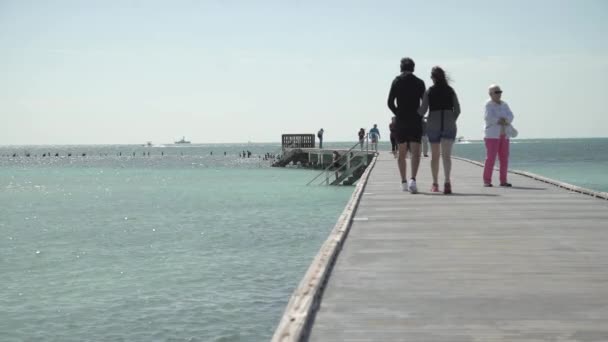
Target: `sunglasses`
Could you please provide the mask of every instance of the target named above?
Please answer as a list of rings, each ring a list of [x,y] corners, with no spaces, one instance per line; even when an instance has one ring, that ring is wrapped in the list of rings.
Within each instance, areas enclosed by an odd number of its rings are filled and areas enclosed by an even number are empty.
[[[492,92],[495,94],[500,94],[504,93],[500,90]]]

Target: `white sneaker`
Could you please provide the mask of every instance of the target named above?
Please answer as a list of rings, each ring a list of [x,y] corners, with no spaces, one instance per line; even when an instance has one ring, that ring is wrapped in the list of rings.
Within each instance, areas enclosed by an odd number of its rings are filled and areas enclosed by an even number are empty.
[[[401,186],[403,192],[407,192],[408,190],[408,186],[407,182],[403,182],[402,181]]]
[[[408,189],[410,193],[415,194],[418,192],[417,188],[416,181],[412,179],[410,179],[410,181],[408,183]]]

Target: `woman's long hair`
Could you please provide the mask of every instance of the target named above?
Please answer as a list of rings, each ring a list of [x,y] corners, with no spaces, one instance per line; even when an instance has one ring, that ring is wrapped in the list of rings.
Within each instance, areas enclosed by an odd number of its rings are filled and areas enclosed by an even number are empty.
[[[439,66],[435,66],[434,68],[433,66],[431,73],[431,77],[435,85],[443,85],[447,86],[451,80],[446,74],[444,70],[440,67]]]

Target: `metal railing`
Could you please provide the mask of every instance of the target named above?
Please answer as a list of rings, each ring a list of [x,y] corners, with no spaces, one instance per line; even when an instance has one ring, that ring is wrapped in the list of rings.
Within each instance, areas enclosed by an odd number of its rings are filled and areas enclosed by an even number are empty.
[[[336,173],[340,172],[343,168],[348,167],[350,163],[344,163],[340,165],[337,169],[332,169],[335,163],[339,163],[343,162],[344,158],[350,159],[349,155],[356,147],[360,146],[360,142],[355,143],[347,152],[343,154],[336,160],[331,162],[330,165],[318,174],[306,184],[307,186],[311,184],[324,174],[326,179],[322,182],[329,186],[329,180],[330,176],[329,173]],[[366,159],[369,152],[369,141],[368,134],[366,134]]]

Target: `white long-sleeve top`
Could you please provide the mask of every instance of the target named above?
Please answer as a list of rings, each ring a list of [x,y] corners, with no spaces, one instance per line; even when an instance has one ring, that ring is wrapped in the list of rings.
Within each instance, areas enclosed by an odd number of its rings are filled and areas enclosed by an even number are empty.
[[[513,120],[513,114],[510,108],[506,102],[497,103],[491,100],[487,100],[485,107],[485,113],[484,117],[485,121],[485,138],[499,138],[504,131],[502,130],[503,126],[498,123],[501,118],[505,118],[509,125]]]

